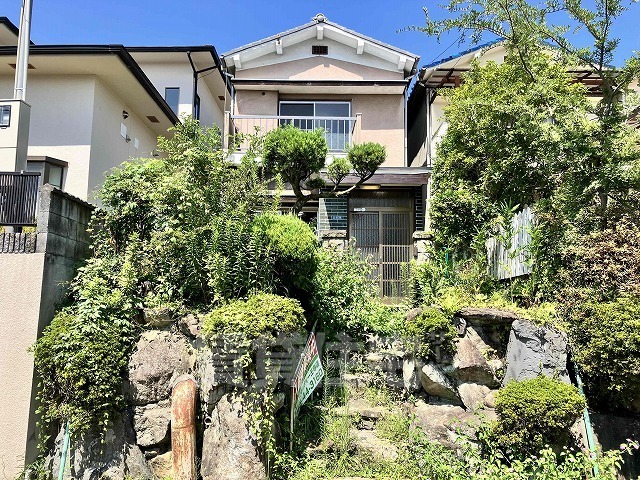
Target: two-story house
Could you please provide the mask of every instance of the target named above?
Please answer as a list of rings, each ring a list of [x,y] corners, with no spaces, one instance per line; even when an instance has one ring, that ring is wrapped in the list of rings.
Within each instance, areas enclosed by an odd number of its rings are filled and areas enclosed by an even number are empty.
[[[92,201],[94,191],[101,186],[108,171],[130,158],[147,158],[157,155],[157,137],[164,134],[184,115],[192,115],[208,126],[223,127],[223,113],[230,102],[230,92],[220,66],[220,60],[213,46],[126,47],[122,45],[31,45],[29,55],[28,85],[25,102],[30,106],[30,119],[26,165],[16,166],[12,155],[5,155],[15,144],[18,115],[17,103],[13,98],[18,29],[5,17],[0,17],[0,100],[0,109],[3,113],[0,125],[0,171],[28,170],[41,173],[41,183],[50,183],[82,199]]]
[[[284,124],[292,124],[304,130],[323,129],[329,150],[328,158],[343,156],[350,145],[366,142],[378,142],[386,147],[387,159],[375,175],[362,186],[345,197],[320,199],[319,203],[307,205],[303,214],[309,220],[316,218],[318,231],[345,231],[367,255],[371,255],[378,264],[383,296],[392,295],[400,277],[400,264],[410,259],[413,231],[424,227],[424,188],[428,175],[428,169],[409,167],[407,152],[407,120],[406,95],[420,57],[353,31],[330,21],[319,13],[309,23],[229,51],[220,57],[233,86],[233,101],[225,122],[225,134],[266,132]],[[284,190],[283,204],[292,201],[291,192]],[[236,155],[241,156],[248,145],[241,145]]]

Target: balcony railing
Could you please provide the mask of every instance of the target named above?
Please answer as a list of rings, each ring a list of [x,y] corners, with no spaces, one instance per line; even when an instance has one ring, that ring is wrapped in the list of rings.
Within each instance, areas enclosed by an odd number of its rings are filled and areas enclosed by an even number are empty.
[[[360,113],[353,117],[282,116],[242,115],[232,115],[228,114],[225,123],[229,128],[225,128],[225,148],[230,147],[228,135],[235,135],[239,136],[236,147],[240,152],[245,151],[249,148],[250,140],[247,136],[256,134],[263,135],[283,125],[292,125],[304,131],[323,130],[329,152],[337,153],[346,151],[348,147],[358,140],[361,124],[361,117]]]
[[[9,226],[13,227],[30,226],[35,225],[40,177],[40,172],[0,172],[0,226]]]

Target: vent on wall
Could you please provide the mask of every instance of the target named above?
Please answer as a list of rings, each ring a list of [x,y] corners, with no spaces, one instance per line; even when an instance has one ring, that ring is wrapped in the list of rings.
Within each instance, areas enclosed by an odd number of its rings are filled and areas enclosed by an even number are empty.
[[[328,46],[326,45],[313,45],[312,48],[312,54],[315,55],[327,55],[328,53]]]

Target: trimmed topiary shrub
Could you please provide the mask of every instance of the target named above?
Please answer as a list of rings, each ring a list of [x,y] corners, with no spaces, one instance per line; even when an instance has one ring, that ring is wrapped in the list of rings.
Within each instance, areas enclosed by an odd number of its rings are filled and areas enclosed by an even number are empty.
[[[417,353],[425,358],[433,355],[435,351],[434,346],[439,345],[440,353],[447,355],[453,355],[455,352],[455,345],[454,341],[457,337],[457,333],[449,317],[440,309],[436,307],[425,307],[423,311],[414,318],[408,320],[405,324],[405,335],[410,338],[416,339],[419,343]]]
[[[282,215],[275,213],[266,213],[255,218],[253,222],[254,233],[262,236],[264,241],[275,258],[276,272],[285,288],[292,287],[306,290],[310,288],[311,278],[315,270],[316,260],[315,254],[318,247],[318,241],[310,227],[303,221],[292,215]]]
[[[350,147],[347,153],[347,159],[357,173],[361,176],[367,176],[373,173],[386,159],[386,149],[383,145],[373,142],[365,142],[367,143],[357,144]]]
[[[236,300],[215,309],[206,316],[203,323],[203,333],[209,337],[222,334],[242,333],[245,338],[257,338],[264,335],[278,336],[280,334],[291,334],[302,330],[305,326],[304,310],[297,300],[270,294],[257,294],[246,300]]]
[[[495,407],[498,418],[490,433],[492,443],[511,458],[522,458],[528,455],[538,454],[545,446],[559,447],[566,444],[570,426],[578,419],[585,407],[585,401],[575,386],[544,376],[518,382],[512,381],[497,393]]]
[[[636,412],[640,411],[640,300],[633,298],[621,298],[608,302],[597,302],[591,297],[578,297],[573,299],[573,304],[564,304],[563,313],[568,325],[569,334],[573,349],[573,356],[580,368],[582,376],[588,391],[589,400],[600,408],[606,410],[611,410],[622,407]]]

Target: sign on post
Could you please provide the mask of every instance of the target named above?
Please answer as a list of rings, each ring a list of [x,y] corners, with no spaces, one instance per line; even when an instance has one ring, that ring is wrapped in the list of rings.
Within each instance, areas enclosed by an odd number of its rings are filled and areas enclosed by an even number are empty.
[[[306,401],[320,383],[324,375],[324,371],[320,359],[316,342],[315,333],[311,332],[293,377],[292,388],[290,429],[291,433],[290,444],[290,448],[292,448],[293,439],[294,423],[301,407]]]

